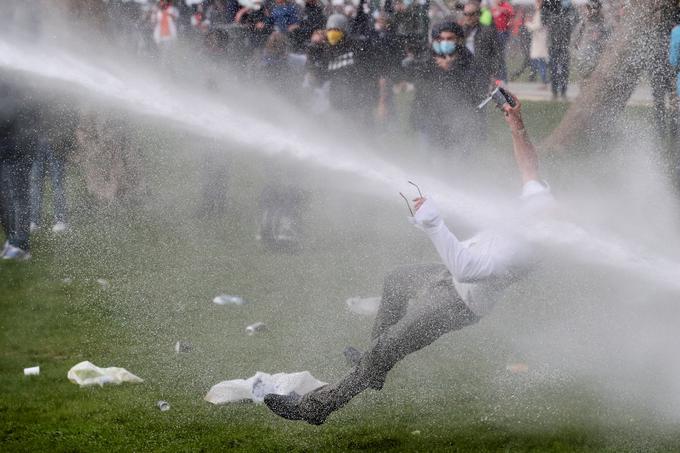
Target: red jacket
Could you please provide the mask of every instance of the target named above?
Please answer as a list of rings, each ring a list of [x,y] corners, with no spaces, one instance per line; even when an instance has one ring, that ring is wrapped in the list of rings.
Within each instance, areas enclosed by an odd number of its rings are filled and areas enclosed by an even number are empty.
[[[493,7],[491,10],[496,28],[500,32],[504,32],[509,30],[510,22],[514,16],[514,12],[513,8],[508,1],[501,1],[497,7]]]

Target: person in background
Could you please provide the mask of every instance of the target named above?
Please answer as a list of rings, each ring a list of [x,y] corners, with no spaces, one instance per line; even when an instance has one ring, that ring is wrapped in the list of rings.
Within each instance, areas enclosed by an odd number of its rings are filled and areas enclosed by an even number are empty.
[[[151,11],[151,20],[153,27],[153,37],[161,56],[161,61],[165,64],[169,64],[170,54],[177,40],[177,21],[179,17],[179,10],[173,4],[172,0],[160,0]]]
[[[463,28],[451,20],[445,20],[432,27],[432,49],[429,56],[423,60],[408,59],[404,61],[405,77],[415,85],[415,94],[411,119],[413,126],[430,149],[441,152],[454,150],[460,155],[464,155],[479,141],[480,137],[477,121],[477,106],[485,94],[478,91],[478,77],[473,62],[473,55],[465,46],[465,38]]]
[[[31,184],[30,188],[31,206],[31,214],[30,231],[34,232],[40,229],[41,225],[45,175],[49,175],[52,187],[53,207],[53,221],[52,232],[61,234],[69,229],[65,185],[65,179],[67,155],[74,146],[75,132],[78,117],[76,112],[67,108],[60,108],[61,104],[52,101],[49,108],[43,108],[41,112],[40,131],[35,154],[31,170]]]
[[[483,230],[463,242],[450,230],[432,200],[426,197],[415,198],[415,216],[408,218],[413,225],[425,232],[441,259],[441,263],[405,266],[395,270],[385,278],[382,297],[371,334],[370,347],[363,353],[352,347],[345,349],[345,355],[353,365],[352,370],[337,383],[324,386],[302,396],[295,393],[287,395],[266,394],[263,400],[268,408],[278,416],[291,420],[301,420],[314,425],[322,425],[330,415],[367,389],[381,390],[391,369],[405,357],[428,346],[446,334],[475,324],[488,314],[512,284],[526,279],[540,264],[539,250],[505,221],[502,227]],[[538,157],[523,123],[520,102],[515,98],[517,105],[513,108],[506,104],[503,108],[512,136],[515,160],[520,173],[523,186],[517,213],[517,229],[537,221],[554,203],[549,186],[541,179],[538,169]],[[409,311],[409,302],[416,297],[423,292],[423,303]]]
[[[320,4],[319,0],[305,0],[304,7],[300,14],[300,24],[298,29],[291,34],[291,39],[294,49],[299,50],[304,49],[306,45],[310,42],[313,33],[318,30],[324,30],[327,18],[323,11],[323,7]]]
[[[477,0],[471,0],[464,6],[462,23],[465,36],[465,46],[474,56],[473,63],[476,85],[470,89],[477,95],[482,97],[495,87],[495,83],[500,73],[501,57],[501,49],[496,28],[492,25],[483,25],[480,20],[481,12],[481,3]],[[473,115],[476,119],[476,130],[480,141],[486,140],[488,128],[488,114],[486,110],[476,109]]]
[[[512,28],[512,33],[516,38],[518,45],[519,54],[522,56],[522,62],[519,68],[511,74],[509,76],[511,80],[516,80],[523,74],[526,69],[530,69],[530,80],[533,81],[536,75],[531,63],[531,58],[530,53],[532,40],[530,31],[527,28],[527,22],[531,16],[526,7],[515,9],[516,12]]]
[[[548,38],[547,31],[543,24],[540,11],[541,9],[542,0],[536,0],[536,8],[534,13],[531,18],[527,21],[526,26],[531,35],[530,58],[532,69],[532,76],[538,74],[543,85],[547,90],[548,82],[548,76],[547,72],[548,62],[548,47],[547,40]]]
[[[264,45],[268,37],[274,29],[267,11],[263,6],[263,0],[239,0],[242,7],[236,15],[234,21],[240,25],[244,25],[247,31],[247,44],[248,50],[244,49],[239,53],[244,57],[250,56],[255,51],[261,49]],[[244,67],[248,65],[244,61],[245,58],[240,58],[237,62]]]
[[[678,108],[677,104],[680,97],[680,23],[671,30],[668,57],[668,61],[676,73],[675,81],[676,83],[676,108]],[[676,181],[680,180],[680,162],[675,162],[675,170],[676,184],[680,184]],[[678,152],[676,149],[675,155],[677,160]]]
[[[677,70],[670,65],[668,54],[670,46],[670,40],[673,27],[680,22],[680,3],[669,11],[661,9],[657,12],[659,21],[662,25],[656,28],[656,40],[661,45],[653,47],[648,71],[653,100],[653,117],[658,139],[662,143],[670,141],[671,149],[675,149],[677,144],[678,108],[675,91],[675,79]]]
[[[419,54],[421,49],[427,49],[428,41],[428,33],[430,24],[428,13],[430,4],[429,0],[397,0],[385,3],[385,12],[391,16],[391,26],[393,31],[403,43],[404,48],[417,55]]]
[[[468,49],[474,56],[474,63],[476,71],[480,77],[480,89],[485,92],[493,86],[500,72],[501,58],[501,47],[498,38],[498,34],[493,26],[485,26],[480,23],[480,2],[476,0],[471,0],[464,7],[462,23],[466,40],[465,44]]]
[[[610,36],[610,28],[606,25],[602,11],[602,5],[600,0],[590,0],[584,6],[582,19],[577,26],[574,34],[576,67],[583,82],[587,81],[597,65],[603,50]]]
[[[371,65],[375,68],[373,72],[377,78],[372,83],[378,88],[378,105],[376,113],[376,122],[383,127],[388,127],[395,114],[393,94],[393,84],[400,79],[402,71],[401,63],[405,56],[404,42],[394,32],[390,19],[386,14],[380,13],[375,17],[373,29],[367,37],[372,44],[373,55]]]
[[[271,24],[275,30],[284,33],[289,33],[299,28],[300,24],[300,19],[297,5],[288,0],[274,0],[274,1],[269,18]]]
[[[507,83],[508,79],[507,74],[507,68],[505,52],[510,36],[511,30],[510,28],[512,20],[514,16],[514,9],[507,0],[493,0],[491,11],[494,19],[494,24],[498,33],[498,40],[500,48],[500,58],[499,79]]]
[[[548,33],[548,44],[549,56],[550,76],[553,99],[557,99],[558,96],[566,100],[567,91],[569,80],[570,57],[569,48],[571,37],[575,12],[571,4],[571,0],[544,0],[541,7],[541,17],[544,25],[547,29]]]
[[[374,110],[378,104],[377,91],[373,84],[375,68],[371,66],[372,44],[369,40],[354,37],[349,34],[349,20],[347,16],[335,13],[328,17],[324,41],[318,40],[309,47],[307,64],[309,69],[313,74],[314,83],[318,86],[326,85],[331,109],[363,124],[372,124]]]
[[[0,75],[0,219],[6,237],[0,257],[4,260],[23,261],[31,259],[30,246],[30,171],[38,136],[37,112],[32,98]]]

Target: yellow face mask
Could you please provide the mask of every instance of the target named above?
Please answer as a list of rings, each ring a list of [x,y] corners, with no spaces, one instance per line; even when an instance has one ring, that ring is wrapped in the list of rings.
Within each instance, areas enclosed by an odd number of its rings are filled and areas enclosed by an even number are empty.
[[[339,30],[335,30],[333,29],[326,32],[326,36],[328,41],[331,45],[335,45],[339,43],[343,38],[344,36],[344,32]]]

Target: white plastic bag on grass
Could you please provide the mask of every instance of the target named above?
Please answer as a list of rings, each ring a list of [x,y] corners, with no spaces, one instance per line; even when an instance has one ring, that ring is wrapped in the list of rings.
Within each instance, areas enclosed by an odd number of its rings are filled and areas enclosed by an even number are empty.
[[[294,373],[279,373],[272,375],[267,373],[259,372],[247,379],[239,379],[223,381],[213,386],[204,398],[208,402],[215,404],[223,404],[231,402],[247,401],[262,402],[265,395],[271,393],[285,395],[295,392],[302,395],[328,384],[315,379],[308,371]]]
[[[116,367],[102,368],[96,366],[88,361],[84,361],[77,364],[70,369],[67,374],[68,379],[72,382],[78,384],[82,387],[86,386],[97,385],[103,386],[105,384],[120,384],[124,382],[139,383],[143,382],[143,380],[123,368]]]

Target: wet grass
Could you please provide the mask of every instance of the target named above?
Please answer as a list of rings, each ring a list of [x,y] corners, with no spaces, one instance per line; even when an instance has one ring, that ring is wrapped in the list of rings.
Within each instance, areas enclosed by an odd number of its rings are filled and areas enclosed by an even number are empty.
[[[209,387],[222,380],[251,376],[257,371],[271,372],[309,370],[319,379],[333,381],[347,371],[340,352],[346,344],[366,345],[371,320],[346,312],[343,301],[349,296],[378,294],[382,276],[395,265],[433,260],[435,256],[420,236],[403,222],[403,206],[362,199],[359,194],[337,194],[328,189],[310,189],[306,248],[299,254],[270,253],[254,238],[258,189],[268,177],[256,161],[230,160],[230,198],[225,216],[203,219],[196,214],[198,167],[195,157],[180,153],[169,162],[156,162],[152,177],[154,208],[98,208],[90,201],[73,216],[74,232],[60,238],[44,232],[35,237],[33,262],[0,265],[0,449],[6,451],[356,451],[668,451],[680,449],[680,430],[632,406],[610,406],[598,396],[597,388],[565,375],[550,379],[536,377],[533,363],[528,374],[509,374],[505,368],[513,353],[508,341],[495,333],[495,326],[506,322],[504,310],[474,328],[449,335],[397,365],[382,392],[367,391],[319,427],[277,419],[262,405],[240,404],[216,407],[202,400]],[[144,384],[82,389],[66,380],[67,369],[85,359],[101,366],[122,366],[144,379]],[[526,113],[546,130],[561,112],[537,104]],[[240,294],[250,302],[242,307],[214,306],[209,300],[220,292]],[[245,336],[245,325],[262,320],[271,327],[265,335]],[[190,354],[175,354],[173,344],[179,340],[190,340],[196,349]],[[165,182],[164,173],[181,168],[186,177]],[[23,377],[22,368],[41,365],[40,376]],[[161,413],[154,404],[162,399],[171,403],[171,411]],[[95,279],[107,278],[111,288],[102,289]],[[171,205],[161,199],[174,192]]]

